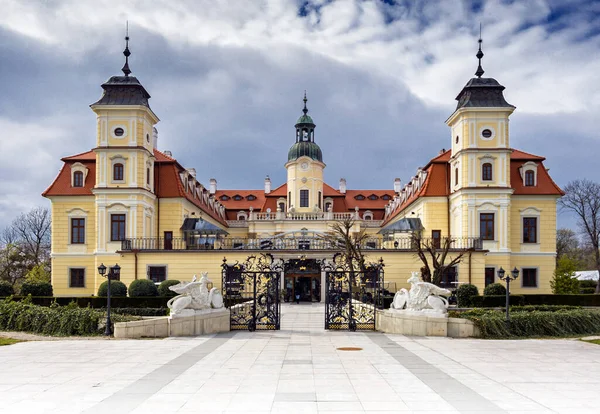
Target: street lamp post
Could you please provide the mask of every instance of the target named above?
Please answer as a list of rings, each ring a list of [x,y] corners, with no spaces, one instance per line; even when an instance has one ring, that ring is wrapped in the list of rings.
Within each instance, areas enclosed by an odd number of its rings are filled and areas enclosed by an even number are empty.
[[[105,332],[105,336],[110,336],[112,332],[111,329],[112,324],[110,319],[111,301],[111,279],[113,278],[118,279],[120,275],[120,266],[117,264],[111,268],[107,275],[106,272],[107,268],[103,263],[97,268],[99,273],[103,278],[106,275],[108,283],[107,288],[107,316]]]
[[[502,267],[498,271],[498,278],[501,280],[506,281],[506,323],[508,328],[510,324],[509,306],[510,304],[510,282],[518,278],[519,270],[515,267],[508,275]]]

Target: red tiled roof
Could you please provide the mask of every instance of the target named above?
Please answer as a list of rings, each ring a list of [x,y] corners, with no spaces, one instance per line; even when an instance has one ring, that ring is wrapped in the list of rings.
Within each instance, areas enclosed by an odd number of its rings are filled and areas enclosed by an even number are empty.
[[[350,210],[354,210],[357,205],[360,210],[364,210],[385,209],[385,207],[394,196],[394,190],[347,190],[345,199],[347,205]],[[355,197],[362,194],[365,198],[364,200],[357,200]],[[370,200],[368,197],[375,194],[378,198],[374,200]],[[390,196],[390,200],[385,200],[380,197],[386,195]]]
[[[514,149],[512,149],[511,157],[511,161],[514,160],[537,160],[541,161],[545,160],[545,158],[540,156],[535,155],[518,150]]]
[[[514,195],[563,195],[565,194],[555,182],[551,178],[543,164],[544,163],[539,162],[537,170],[537,186],[523,186],[523,179],[521,175],[520,169],[525,162],[518,160],[520,159],[514,160],[511,157],[511,186],[514,190]]]
[[[66,195],[73,196],[89,196],[93,195],[92,190],[94,188],[96,172],[95,162],[81,162],[88,169],[88,173],[85,178],[83,187],[71,187],[71,170],[70,166],[75,162],[68,162],[63,165],[57,176],[50,186],[41,195],[45,197]]]
[[[215,194],[217,200],[229,210],[234,210],[238,211],[243,210],[249,210],[251,206],[256,211],[260,211],[265,201],[265,197],[264,190],[217,190]],[[233,197],[237,195],[243,197],[242,200],[234,200]],[[223,195],[230,197],[230,200],[220,200]],[[257,198],[254,200],[248,200],[247,197],[251,195]]]
[[[94,161],[96,160],[96,156],[95,151],[92,150],[78,154],[62,158],[61,160],[65,162],[68,161]]]

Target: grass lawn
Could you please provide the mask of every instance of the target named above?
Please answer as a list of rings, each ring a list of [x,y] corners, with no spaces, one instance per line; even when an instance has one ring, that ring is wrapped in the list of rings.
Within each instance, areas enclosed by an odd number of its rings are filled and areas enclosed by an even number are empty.
[[[595,344],[600,345],[600,339],[595,339],[597,340],[584,340],[584,342],[592,343]]]
[[[20,342],[24,342],[21,340],[16,340],[16,339],[0,337],[0,346],[9,345],[11,345]]]

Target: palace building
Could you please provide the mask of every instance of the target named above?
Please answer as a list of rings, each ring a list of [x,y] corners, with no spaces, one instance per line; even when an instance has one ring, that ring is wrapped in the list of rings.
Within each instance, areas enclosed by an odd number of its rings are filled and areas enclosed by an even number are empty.
[[[280,282],[285,296],[300,294],[302,300],[320,301],[323,296],[324,275],[315,259],[329,259],[337,250],[323,238],[334,223],[352,218],[354,231],[365,230],[369,236],[362,247],[369,261],[384,260],[386,288],[392,292],[406,286],[409,275],[423,266],[409,237],[413,231],[439,245],[449,237],[452,245],[450,256],[463,252],[462,261],[444,273],[443,284],[471,283],[482,289],[497,280],[497,270],[518,268],[520,276],[511,286],[514,293],[549,293],[556,255],[556,202],[563,193],[549,175],[542,157],[511,148],[509,119],[516,107],[505,101],[502,85],[494,79],[483,77],[481,43],[478,70],[458,94],[456,109],[446,121],[450,137],[439,142],[450,149],[437,153],[404,185],[396,178],[388,190],[348,189],[344,179],[334,186],[325,183],[325,157],[318,144],[316,125],[308,111],[306,95],[302,112],[295,125],[287,160],[280,160],[287,171],[286,183],[273,183],[267,176],[262,189],[219,189],[214,178],[206,185],[197,181],[195,169],[182,166],[169,151],[158,150],[157,116],[150,107],[150,94],[128,68],[129,50],[126,46],[123,75],[110,77],[102,86],[102,97],[90,106],[97,117],[95,145],[89,152],[63,157],[64,166],[43,195],[52,202],[52,281],[55,296],[92,296],[104,280],[97,272],[98,265],[121,265],[120,279],[127,285],[135,279],[148,278],[156,282],[168,279],[187,280],[205,270],[215,285],[221,285],[221,266],[225,257],[229,263],[242,262],[251,254],[267,252],[289,263]],[[307,266],[294,266],[300,256]]]

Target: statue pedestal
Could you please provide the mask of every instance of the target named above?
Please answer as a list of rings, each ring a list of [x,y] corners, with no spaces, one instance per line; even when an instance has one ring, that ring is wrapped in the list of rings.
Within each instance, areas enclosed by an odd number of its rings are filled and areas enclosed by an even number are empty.
[[[160,317],[128,322],[115,323],[114,334],[115,338],[159,338],[171,336],[196,336],[230,331],[230,310],[223,308],[219,309],[195,310],[186,309],[183,314],[174,315],[167,317]]]
[[[435,336],[461,338],[472,337],[479,337],[479,331],[471,321],[465,319],[455,318],[449,318],[447,314],[431,313],[424,313],[420,311],[392,310],[384,310],[382,311],[377,311],[376,328],[379,331],[391,334],[398,334],[410,336]]]

